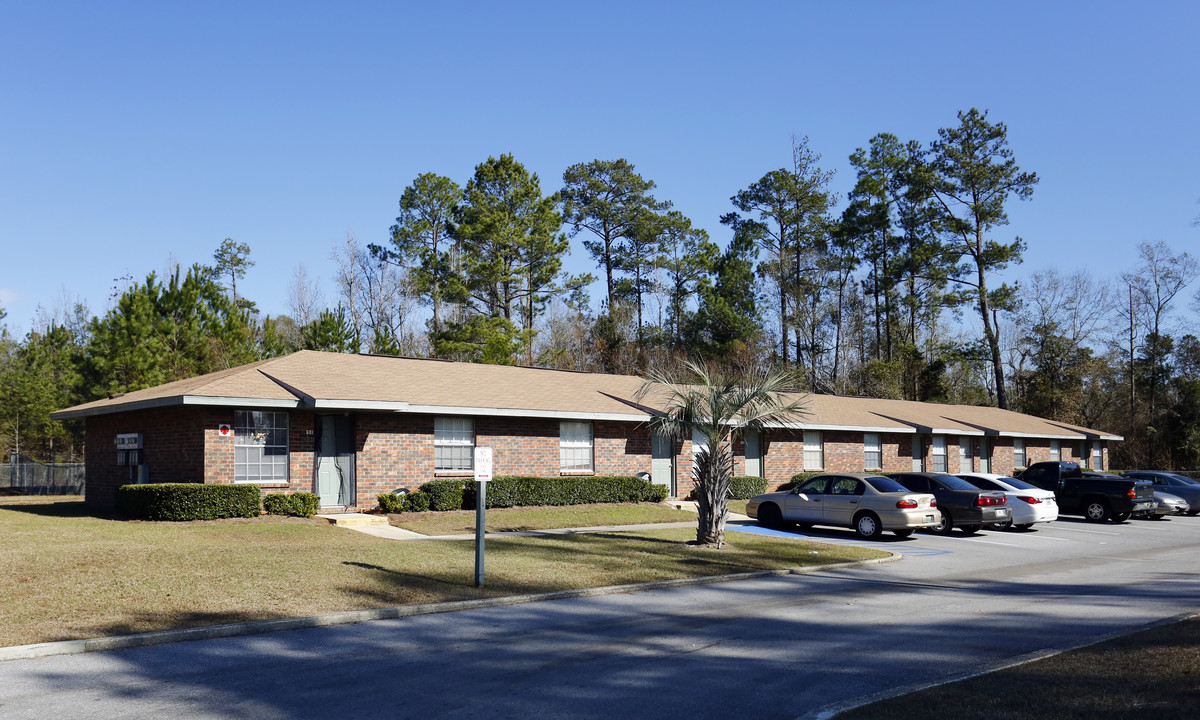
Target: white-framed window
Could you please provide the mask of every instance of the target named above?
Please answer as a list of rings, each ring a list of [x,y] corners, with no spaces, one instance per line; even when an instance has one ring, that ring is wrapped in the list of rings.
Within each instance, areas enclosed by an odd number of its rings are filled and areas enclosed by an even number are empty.
[[[1092,442],[1091,463],[1092,470],[1102,471],[1104,470],[1103,453],[1101,442],[1097,440]]]
[[[881,433],[864,433],[863,447],[864,449],[864,469],[882,469],[882,456]]]
[[[959,443],[960,465],[960,472],[974,472],[974,440],[969,436],[960,436]]]
[[[594,467],[593,460],[593,433],[592,422],[561,421],[560,426],[560,470],[566,472],[592,472]]]
[[[1023,468],[1027,466],[1025,443],[1023,438],[1013,438],[1013,462],[1014,468]]]
[[[1059,440],[1050,440],[1050,461],[1061,461],[1061,445]]]
[[[475,442],[473,422],[473,418],[451,417],[435,417],[434,441],[435,471],[458,472],[473,472],[473,454]]]
[[[932,436],[931,453],[931,471],[937,473],[947,473],[946,440],[945,436],[937,435]]]
[[[263,411],[234,411],[234,481],[238,483],[283,484],[288,482],[289,441],[288,436],[288,416],[287,412]]]
[[[823,457],[823,444],[822,433],[819,431],[804,431],[804,459],[803,457],[804,470],[820,470],[824,468]]]

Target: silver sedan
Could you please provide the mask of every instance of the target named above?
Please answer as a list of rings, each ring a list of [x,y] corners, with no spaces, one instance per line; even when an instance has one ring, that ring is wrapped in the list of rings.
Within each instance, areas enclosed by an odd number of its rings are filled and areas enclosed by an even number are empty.
[[[864,474],[830,474],[811,478],[792,490],[764,494],[752,497],[747,506],[747,514],[766,527],[778,527],[787,522],[804,527],[827,525],[852,528],[863,539],[877,539],[887,529],[902,537],[909,537],[916,529],[936,526],[941,517],[933,494],[911,491],[888,477]]]

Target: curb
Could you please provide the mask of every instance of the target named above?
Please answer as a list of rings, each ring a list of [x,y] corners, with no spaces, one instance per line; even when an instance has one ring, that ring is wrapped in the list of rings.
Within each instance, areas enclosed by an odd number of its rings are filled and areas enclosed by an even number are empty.
[[[1065,646],[1040,650],[1012,658],[991,662],[967,672],[944,679],[923,683],[916,683],[816,709],[799,716],[796,720],[831,720],[842,713],[857,709],[880,701],[947,685],[1020,666],[1066,653],[1100,644],[1104,642],[1158,627],[1176,623],[1200,616],[1196,613],[1189,612],[1147,623],[1137,627],[1113,631],[1098,637]]]
[[[890,557],[809,567],[802,567],[641,583],[493,598],[341,612],[312,616],[240,623],[127,635],[41,643],[0,648],[0,661],[31,659],[62,655],[133,648],[170,643],[251,635],[309,628],[323,627],[494,607],[510,606],[538,602],[628,593],[649,590],[712,584],[761,578],[808,574],[823,571],[893,562],[902,559],[900,553],[890,552]]]

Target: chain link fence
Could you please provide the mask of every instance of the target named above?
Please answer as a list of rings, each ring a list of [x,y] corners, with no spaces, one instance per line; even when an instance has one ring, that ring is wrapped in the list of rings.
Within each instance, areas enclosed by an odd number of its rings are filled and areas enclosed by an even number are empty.
[[[0,469],[0,490],[9,490],[28,495],[59,495],[84,493],[85,463],[42,463],[14,453],[10,455],[7,470]]]

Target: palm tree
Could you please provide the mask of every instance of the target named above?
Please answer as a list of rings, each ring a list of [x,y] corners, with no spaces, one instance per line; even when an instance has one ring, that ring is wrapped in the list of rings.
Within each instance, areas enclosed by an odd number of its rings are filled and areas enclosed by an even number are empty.
[[[754,369],[743,374],[736,374],[698,363],[686,363],[687,377],[675,378],[660,372],[651,372],[638,392],[638,400],[662,410],[649,421],[653,431],[675,438],[691,438],[695,433],[703,437],[705,444],[695,452],[692,474],[695,496],[698,502],[697,545],[721,548],[724,544],[724,526],[728,511],[729,489],[733,471],[733,441],[749,431],[761,431],[769,425],[789,422],[805,414],[806,406],[803,397],[788,397],[783,393],[794,392],[800,387],[801,378],[797,373],[787,370]]]

